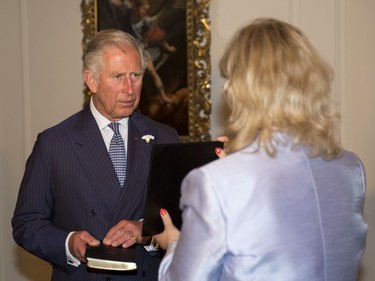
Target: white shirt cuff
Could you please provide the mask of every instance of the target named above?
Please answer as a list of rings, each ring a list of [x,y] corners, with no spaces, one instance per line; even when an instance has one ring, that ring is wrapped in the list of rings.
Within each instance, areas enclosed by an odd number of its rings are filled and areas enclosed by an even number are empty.
[[[155,236],[152,236],[152,239],[149,245],[143,245],[143,246],[146,250],[151,256],[157,256],[159,253],[158,248],[159,250],[159,246],[156,241]]]
[[[70,265],[77,267],[82,263],[75,257],[70,253],[68,243],[69,239],[74,232],[70,232],[67,237],[65,242],[65,246],[67,262]]]

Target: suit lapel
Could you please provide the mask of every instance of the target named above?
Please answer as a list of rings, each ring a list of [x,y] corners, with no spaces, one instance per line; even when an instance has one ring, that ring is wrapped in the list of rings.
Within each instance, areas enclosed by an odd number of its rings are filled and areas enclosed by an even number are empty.
[[[131,174],[135,174],[139,171],[139,167],[143,167],[145,164],[141,162],[148,159],[144,157],[148,157],[152,144],[146,144],[145,140],[141,139],[145,135],[153,135],[157,132],[147,127],[142,118],[136,111],[129,120],[128,139],[128,148],[129,152],[128,156],[129,166],[129,171]]]
[[[142,136],[147,135],[154,135],[158,132],[147,127],[142,118],[136,111],[129,119],[128,128],[127,170],[127,175],[124,188],[120,197],[114,218],[114,223],[120,219],[124,218],[136,220],[140,219],[143,214],[143,207],[146,194],[147,182],[149,167],[149,160],[152,144],[146,144],[145,140],[142,140]],[[126,217],[116,217],[121,214],[121,215]]]
[[[90,180],[90,185],[88,188],[89,195],[94,189],[110,209],[117,203],[121,189],[118,182],[117,177],[113,168],[110,158],[100,131],[94,118],[88,106],[82,112],[72,132],[73,139],[79,160],[84,168],[88,177]]]
[[[142,136],[147,135],[153,135],[157,140],[157,131],[149,128],[144,122],[143,118],[136,112],[130,117],[128,126],[127,167],[127,174],[124,188],[121,190],[107,150],[101,134],[96,122],[89,108],[87,106],[82,112],[77,121],[76,125],[72,131],[72,136],[75,147],[80,163],[84,169],[86,174],[89,179],[90,185],[86,187],[89,195],[94,189],[111,211],[116,206],[113,216],[112,224],[116,224],[122,219],[128,219],[137,220],[142,218],[147,186],[147,181],[149,169],[149,160],[152,144],[142,140]]]

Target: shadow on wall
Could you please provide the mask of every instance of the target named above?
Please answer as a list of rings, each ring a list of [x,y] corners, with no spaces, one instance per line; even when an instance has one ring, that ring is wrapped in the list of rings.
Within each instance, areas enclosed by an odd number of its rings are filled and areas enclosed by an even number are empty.
[[[21,275],[25,276],[25,280],[32,281],[49,281],[51,278],[51,266],[46,262],[32,255],[21,248],[15,244],[13,253],[14,252],[16,267]]]
[[[365,274],[365,270],[362,264],[360,267],[357,281],[361,281],[365,280],[364,278]]]
[[[374,262],[375,258],[375,232],[372,230],[375,226],[375,187],[367,185],[364,212],[364,217],[369,227],[367,235],[366,246],[364,255],[361,262],[361,265],[358,281],[365,281],[374,280],[375,272]]]

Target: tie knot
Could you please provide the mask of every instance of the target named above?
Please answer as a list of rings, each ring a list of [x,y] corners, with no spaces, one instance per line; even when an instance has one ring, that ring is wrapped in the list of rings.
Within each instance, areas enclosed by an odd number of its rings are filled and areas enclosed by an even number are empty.
[[[117,122],[113,122],[108,125],[114,132],[114,134],[119,134],[119,123]]]

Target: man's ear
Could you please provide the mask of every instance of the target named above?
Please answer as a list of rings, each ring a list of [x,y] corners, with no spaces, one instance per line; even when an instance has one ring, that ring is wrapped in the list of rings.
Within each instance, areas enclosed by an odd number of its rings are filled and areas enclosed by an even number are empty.
[[[82,74],[85,82],[89,89],[92,93],[96,93],[97,91],[97,80],[94,76],[91,71],[86,69],[87,70],[84,70]]]

